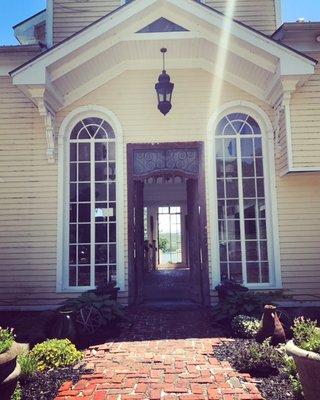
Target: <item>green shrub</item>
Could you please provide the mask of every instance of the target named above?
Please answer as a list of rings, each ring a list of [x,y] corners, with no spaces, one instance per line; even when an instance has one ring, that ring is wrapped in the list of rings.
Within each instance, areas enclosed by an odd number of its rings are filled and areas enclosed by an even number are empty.
[[[238,371],[252,374],[254,376],[267,376],[279,374],[278,373],[282,365],[282,358],[279,352],[275,348],[270,345],[268,341],[266,341],[261,344],[254,342],[248,345],[240,346],[238,347],[233,356],[234,361],[233,362],[234,366]]]
[[[1,354],[7,351],[12,345],[14,341],[15,335],[14,337],[13,329],[6,328],[6,329],[0,327],[0,354]]]
[[[60,340],[58,339],[51,339],[36,345],[31,351],[29,356],[34,357],[37,363],[37,369],[41,372],[50,369],[56,369],[69,366],[74,364],[81,360],[83,356],[70,341],[71,340],[65,339]]]
[[[304,350],[314,352],[320,354],[320,331],[317,325],[317,321],[313,321],[309,319],[305,319],[303,317],[295,319],[293,329],[292,327],[294,341],[296,345]]]
[[[19,383],[18,383],[14,392],[12,396],[11,395],[11,400],[22,400],[22,390]]]
[[[233,334],[237,337],[248,339],[254,338],[258,331],[260,327],[260,321],[256,318],[244,315],[240,315],[235,317],[234,317],[231,323],[231,327]]]
[[[21,368],[21,376],[24,377],[30,376],[34,374],[37,370],[37,361],[32,353],[28,352],[24,352],[18,356],[18,362]]]
[[[284,354],[283,359],[283,369],[284,371],[289,377],[293,392],[297,398],[301,397],[303,393],[302,391],[302,387],[297,370],[296,364],[295,363],[293,357]]]

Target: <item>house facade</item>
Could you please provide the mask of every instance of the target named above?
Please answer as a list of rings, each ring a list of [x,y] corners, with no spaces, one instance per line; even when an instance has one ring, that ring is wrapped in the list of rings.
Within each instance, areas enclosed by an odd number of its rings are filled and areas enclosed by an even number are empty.
[[[20,45],[0,47],[0,133],[1,165],[0,307],[4,309],[42,309],[56,307],[66,298],[115,280],[123,303],[140,303],[147,300],[187,300],[208,305],[215,300],[215,286],[224,279],[231,278],[253,289],[269,290],[284,289],[296,300],[316,301],[320,293],[320,72],[317,62],[320,58],[320,23],[281,23],[279,0],[242,1],[136,0],[125,3],[119,0],[47,0],[47,9],[13,27]],[[165,67],[174,85],[171,111],[165,116],[159,111],[155,85],[163,68],[161,48],[166,48]],[[150,276],[159,270],[174,276],[169,282]]]

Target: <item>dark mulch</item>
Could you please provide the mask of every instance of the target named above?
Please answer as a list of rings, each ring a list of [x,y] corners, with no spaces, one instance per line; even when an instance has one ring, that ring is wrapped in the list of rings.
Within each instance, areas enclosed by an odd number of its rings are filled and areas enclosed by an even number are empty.
[[[296,397],[292,389],[288,375],[281,371],[279,371],[278,374],[266,377],[257,377],[255,381],[257,386],[265,400],[301,400],[301,397]],[[218,360],[225,361],[229,361],[232,366],[235,367],[237,363],[235,359],[235,354],[238,354],[239,348],[249,346],[252,341],[243,339],[235,339],[234,341],[226,342],[214,350],[214,355]]]
[[[20,380],[20,384],[22,391],[22,400],[53,400],[57,395],[59,389],[62,384],[67,381],[73,381],[74,384],[79,381],[81,376],[84,372],[80,369],[75,369],[72,367],[55,370],[51,370],[47,372],[43,373],[38,373],[28,378]]]

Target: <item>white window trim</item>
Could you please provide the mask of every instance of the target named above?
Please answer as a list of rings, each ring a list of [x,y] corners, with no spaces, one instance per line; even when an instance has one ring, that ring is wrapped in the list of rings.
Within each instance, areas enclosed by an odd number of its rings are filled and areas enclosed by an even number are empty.
[[[262,137],[264,160],[264,171],[265,187],[269,187],[265,194],[267,210],[266,209],[267,229],[269,234],[268,243],[268,248],[270,271],[270,283],[264,284],[247,284],[246,286],[251,289],[278,289],[282,288],[280,256],[277,201],[275,159],[274,154],[274,130],[270,120],[266,113],[258,106],[250,102],[238,100],[224,104],[216,110],[210,118],[207,129],[206,150],[206,163],[207,167],[206,182],[208,193],[208,198],[211,203],[209,217],[211,241],[210,239],[212,276],[213,288],[221,282],[220,275],[219,242],[217,203],[215,148],[215,136],[216,128],[221,119],[231,113],[244,113],[253,117],[259,125],[262,133]]]
[[[65,200],[65,194],[69,187],[67,168],[69,167],[67,151],[70,148],[67,146],[72,128],[81,120],[85,118],[92,117],[102,118],[111,125],[114,131],[116,140],[116,175],[117,179],[116,184],[117,224],[116,245],[117,257],[116,261],[117,269],[117,285],[121,291],[125,290],[124,243],[125,243],[124,230],[124,213],[123,186],[124,182],[123,159],[123,134],[121,125],[118,119],[114,113],[106,108],[96,105],[86,105],[78,108],[69,113],[64,119],[60,126],[58,138],[58,219],[57,242],[57,275],[56,288],[57,292],[82,292],[89,288],[79,287],[72,287],[68,286],[68,276],[67,261],[65,256],[66,250],[66,243],[68,243],[69,219],[67,211],[68,205]]]

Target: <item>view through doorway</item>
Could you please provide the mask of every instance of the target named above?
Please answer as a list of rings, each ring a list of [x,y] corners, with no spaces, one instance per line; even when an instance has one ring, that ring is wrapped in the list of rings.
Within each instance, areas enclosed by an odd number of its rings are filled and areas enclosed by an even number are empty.
[[[182,177],[168,177],[152,177],[145,180],[144,185],[144,226],[145,242],[144,265],[144,281],[143,296],[145,301],[152,300],[158,300],[169,301],[176,300],[185,301],[189,299],[190,293],[190,280],[189,265],[187,251],[187,231],[186,227],[187,211],[187,198],[186,179]]]
[[[129,272],[129,295],[131,303],[153,302],[190,301],[200,304],[210,304],[209,289],[208,260],[206,228],[205,183],[203,149],[203,142],[178,142],[180,143],[134,144],[127,144],[128,180],[128,250]]]

